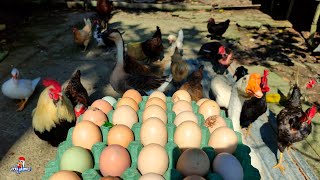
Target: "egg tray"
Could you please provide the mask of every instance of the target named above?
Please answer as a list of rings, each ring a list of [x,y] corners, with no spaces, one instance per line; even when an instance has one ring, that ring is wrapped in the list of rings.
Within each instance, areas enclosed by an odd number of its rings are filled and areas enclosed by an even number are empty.
[[[167,97],[167,110],[166,112],[168,120],[167,125],[168,141],[165,147],[169,157],[169,164],[168,169],[163,176],[166,180],[182,180],[183,176],[174,168],[177,162],[181,152],[177,145],[174,142],[174,134],[176,127],[173,123],[176,115],[172,110],[173,104],[170,97]],[[142,123],[142,115],[146,101],[147,101],[148,97],[144,95],[142,103],[139,103],[138,118],[138,123],[133,124],[132,130],[134,134],[135,140],[131,142],[127,148],[131,158],[131,167],[126,170],[122,175],[121,178],[125,180],[138,180],[141,175],[137,168],[137,164],[138,156],[143,147],[140,141],[140,131]],[[100,128],[103,138],[103,142],[100,142],[93,145],[91,152],[93,157],[94,165],[93,169],[87,170],[81,174],[83,180],[98,180],[102,177],[99,171],[99,158],[102,151],[107,145],[107,135],[111,127],[100,126]],[[249,155],[250,151],[250,148],[242,143],[240,133],[236,132],[238,139],[238,147],[233,155],[238,159],[242,166],[244,171],[244,179],[260,179],[259,171],[251,165],[251,159]],[[60,171],[60,160],[64,152],[68,149],[73,146],[72,141],[72,134],[75,127],[69,128],[67,139],[58,146],[58,150],[55,159],[48,162],[45,169],[45,173],[42,179],[47,180],[56,172]],[[202,132],[202,138],[201,147],[207,154],[211,163],[215,157],[216,154],[213,148],[207,145],[210,137],[210,132],[204,125],[204,116],[198,113],[198,107],[195,102],[192,102],[193,111],[196,115]],[[205,179],[216,180],[222,180],[222,177],[216,173],[210,172]],[[233,129],[232,122],[229,118],[227,118],[224,110],[221,110],[221,117],[223,117],[228,127]],[[114,109],[107,114],[110,123],[112,123],[112,118]],[[82,122],[82,116],[80,116],[77,121]],[[114,103],[114,108],[117,106]],[[212,167],[210,167],[211,171]]]

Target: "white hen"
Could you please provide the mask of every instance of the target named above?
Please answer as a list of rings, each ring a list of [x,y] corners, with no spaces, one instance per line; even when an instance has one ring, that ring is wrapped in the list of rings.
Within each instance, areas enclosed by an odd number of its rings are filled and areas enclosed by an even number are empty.
[[[21,111],[23,110],[28,99],[33,93],[36,87],[40,80],[40,77],[37,78],[33,80],[25,79],[18,79],[19,75],[19,73],[18,69],[14,68],[13,68],[11,72],[12,78],[3,83],[2,88],[2,93],[6,96],[12,99],[20,99],[21,101],[22,102],[18,103],[19,109],[18,107],[17,111]]]
[[[169,35],[168,38],[169,42],[171,45],[171,51],[173,54],[176,47],[177,47],[179,51],[179,52],[182,56],[183,52],[183,40],[184,38],[183,31],[181,28],[178,33],[178,35],[177,39],[175,35]]]

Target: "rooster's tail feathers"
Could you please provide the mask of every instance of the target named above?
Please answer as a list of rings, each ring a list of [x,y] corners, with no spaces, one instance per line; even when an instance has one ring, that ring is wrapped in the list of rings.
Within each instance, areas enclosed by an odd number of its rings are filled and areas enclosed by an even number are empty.
[[[183,31],[181,28],[178,33],[178,36],[177,41],[181,42],[182,44],[184,37]]]

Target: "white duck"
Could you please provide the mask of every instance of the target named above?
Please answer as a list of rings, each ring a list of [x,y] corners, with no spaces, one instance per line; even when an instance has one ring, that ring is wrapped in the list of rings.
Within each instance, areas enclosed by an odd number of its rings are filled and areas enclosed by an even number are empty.
[[[19,99],[22,101],[16,105],[20,106],[19,107],[17,110],[17,111],[21,111],[23,110],[28,99],[33,93],[36,87],[40,80],[40,77],[37,78],[33,80],[25,79],[18,79],[19,77],[19,73],[18,69],[14,68],[13,68],[11,72],[12,78],[3,83],[2,88],[2,93],[6,96],[12,99]]]

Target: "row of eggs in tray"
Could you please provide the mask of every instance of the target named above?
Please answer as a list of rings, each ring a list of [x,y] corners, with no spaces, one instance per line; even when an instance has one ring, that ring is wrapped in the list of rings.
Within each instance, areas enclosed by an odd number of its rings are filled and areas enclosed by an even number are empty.
[[[135,140],[140,140],[143,146],[141,151],[138,156],[137,165],[138,170],[142,175],[140,179],[165,179],[161,176],[167,171],[169,164],[169,158],[165,147],[168,142],[168,133],[167,128],[169,124],[168,117],[167,97],[162,93],[157,91],[150,95],[146,101],[143,101],[143,97],[135,90],[128,90],[118,102],[113,98],[109,96],[95,101],[87,111],[82,115],[82,119],[74,128],[72,134],[72,143],[74,146],[63,153],[60,163],[60,170],[70,170],[77,171],[81,173],[88,169],[92,169],[94,165],[91,154],[86,150],[90,150],[95,143],[102,142],[104,138],[108,146],[103,150],[100,156],[99,163],[100,173],[105,177],[120,177],[123,172],[132,165],[130,155],[127,149],[130,143]],[[243,177],[243,170],[240,163],[232,154],[236,150],[238,142],[236,134],[232,129],[228,128],[226,122],[220,115],[220,108],[215,101],[207,99],[202,99],[197,102],[199,108],[198,112],[203,115],[205,120],[202,125],[193,109],[190,95],[187,91],[179,90],[172,97],[172,111],[175,115],[173,122],[176,127],[173,136],[173,141],[183,152],[177,162],[176,169],[187,179],[200,178],[197,176],[206,176],[210,170],[210,164],[212,164],[213,171],[225,178],[232,176]],[[207,145],[213,147],[216,153],[220,153],[211,163],[206,153],[200,148],[203,143],[203,135],[202,130],[204,126],[208,128],[209,134]],[[111,127],[106,138],[102,137],[100,127],[106,124],[111,113],[110,121],[115,125]],[[139,122],[138,110],[142,111],[139,135],[133,133],[132,128],[134,124]],[[63,177],[70,177],[65,174],[70,172],[59,171],[50,178],[53,180]],[[227,172],[224,166],[228,166],[233,163],[234,173]]]

